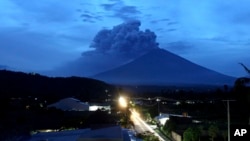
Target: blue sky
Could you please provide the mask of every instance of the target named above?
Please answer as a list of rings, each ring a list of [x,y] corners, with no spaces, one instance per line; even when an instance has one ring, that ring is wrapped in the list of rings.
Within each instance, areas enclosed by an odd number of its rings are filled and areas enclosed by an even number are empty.
[[[246,73],[238,63],[241,62],[250,67],[250,58],[249,54],[250,50],[250,22],[249,18],[250,14],[250,1],[246,0],[209,0],[205,1],[195,0],[114,0],[34,0],[30,1],[16,0],[0,0],[0,65],[8,66],[20,70],[34,71],[39,70],[50,70],[71,61],[78,59],[84,51],[93,50],[89,47],[96,34],[102,29],[110,29],[114,26],[133,19],[141,20],[141,30],[149,29],[157,34],[157,40],[160,48],[164,48],[195,63],[225,74],[233,76],[246,76]]]

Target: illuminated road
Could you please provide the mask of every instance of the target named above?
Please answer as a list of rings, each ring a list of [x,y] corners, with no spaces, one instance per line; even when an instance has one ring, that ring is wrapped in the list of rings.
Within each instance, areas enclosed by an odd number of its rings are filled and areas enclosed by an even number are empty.
[[[137,133],[142,133],[148,131],[152,133],[160,139],[160,141],[166,141],[156,132],[146,123],[144,123],[146,122],[142,120],[137,112],[133,110],[130,110],[132,114],[131,119],[133,122],[135,126],[135,129]]]
[[[141,121],[140,123],[140,119],[139,121],[138,117],[132,116],[131,119],[132,120],[134,124],[135,130],[137,133],[142,133],[148,131],[149,131],[147,127],[145,126],[144,125]]]

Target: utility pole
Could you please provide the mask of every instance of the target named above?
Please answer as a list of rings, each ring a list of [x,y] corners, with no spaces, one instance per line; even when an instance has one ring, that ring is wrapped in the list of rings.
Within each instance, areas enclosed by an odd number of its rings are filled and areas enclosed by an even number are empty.
[[[222,100],[227,102],[227,114],[228,128],[228,141],[230,141],[230,106],[229,102],[232,101],[236,101],[234,100]]]
[[[160,98],[157,98],[156,100],[158,104],[158,113],[160,117],[160,108],[159,105],[160,107],[159,102],[161,101]]]

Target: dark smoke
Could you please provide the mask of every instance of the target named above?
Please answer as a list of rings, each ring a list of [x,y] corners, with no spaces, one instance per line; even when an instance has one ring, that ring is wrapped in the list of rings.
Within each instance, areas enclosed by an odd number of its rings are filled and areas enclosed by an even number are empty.
[[[136,57],[140,55],[153,49],[158,48],[158,44],[156,41],[156,37],[155,33],[147,29],[144,31],[140,31],[140,28],[141,22],[137,20],[133,20],[113,27],[113,29],[104,29],[98,32],[90,46],[90,47],[95,49],[95,51],[100,53],[117,55],[125,57]]]
[[[112,69],[128,62],[153,49],[158,48],[158,44],[156,41],[156,37],[155,33],[149,30],[142,31],[141,32],[139,28],[141,24],[137,19],[132,21],[128,22],[115,26],[111,30],[106,29],[100,30],[94,38],[89,48],[95,48],[91,51],[83,52],[81,57],[74,61],[69,63],[63,67],[59,69],[60,75],[68,76],[72,75],[81,76],[91,76],[99,73],[105,71]]]

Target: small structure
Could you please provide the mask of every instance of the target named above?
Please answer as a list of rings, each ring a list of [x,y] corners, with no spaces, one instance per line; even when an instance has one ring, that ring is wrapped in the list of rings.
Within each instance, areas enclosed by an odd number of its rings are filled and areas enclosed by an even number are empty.
[[[101,110],[108,111],[110,112],[111,110],[111,106],[109,104],[103,103],[91,103],[89,106],[89,111],[95,111],[99,109]]]
[[[53,104],[47,106],[50,107],[54,107],[58,109],[60,109],[64,111],[87,111],[89,110],[89,106],[88,103],[81,102],[80,100],[73,98],[67,98],[63,99]]]
[[[182,115],[174,114],[160,113],[160,115],[155,117],[155,120],[162,125],[165,125],[166,121],[170,119],[171,117],[177,119],[181,118],[182,119],[188,119],[186,120],[191,121],[191,116],[188,116],[188,113],[184,112]]]
[[[155,117],[155,120],[161,125],[165,125],[166,121],[169,120],[169,114],[166,114],[160,113],[160,115]]]

